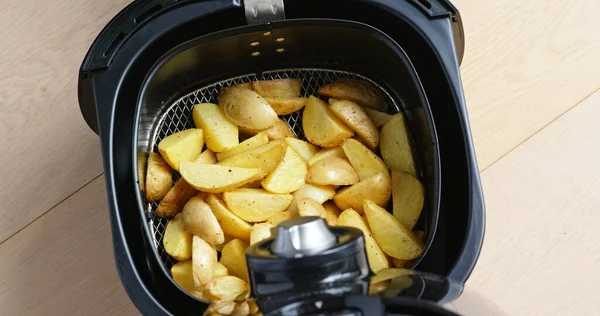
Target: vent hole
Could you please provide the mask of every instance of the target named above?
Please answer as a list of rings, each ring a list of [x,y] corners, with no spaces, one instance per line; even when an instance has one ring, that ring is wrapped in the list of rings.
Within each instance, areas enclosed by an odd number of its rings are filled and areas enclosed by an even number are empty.
[[[431,9],[432,7],[432,5],[426,0],[416,0],[428,9]]]
[[[121,41],[125,38],[125,33],[121,32],[120,32],[113,40],[103,54],[104,59],[105,58],[111,55],[115,50],[118,46]]]

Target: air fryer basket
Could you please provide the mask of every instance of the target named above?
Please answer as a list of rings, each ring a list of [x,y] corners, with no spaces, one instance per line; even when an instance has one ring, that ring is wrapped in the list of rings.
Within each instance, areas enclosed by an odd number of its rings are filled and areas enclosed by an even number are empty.
[[[137,123],[134,145],[137,149],[137,156],[133,157],[139,174],[145,174],[145,153],[157,150],[156,146],[163,138],[178,131],[193,127],[191,111],[194,104],[205,102],[215,103],[219,91],[224,87],[256,80],[284,78],[302,78],[302,96],[316,95],[319,87],[338,79],[355,78],[371,82],[387,97],[389,114],[404,112],[407,117],[417,163],[421,172],[420,177],[426,188],[426,203],[417,227],[425,231],[427,237],[425,254],[433,239],[437,225],[439,203],[440,169],[437,139],[432,116],[420,82],[408,58],[398,45],[378,30],[362,24],[345,21],[320,19],[276,22],[269,26],[244,27],[220,32],[193,40],[174,49],[157,62],[146,78],[139,100],[136,119]],[[168,270],[176,261],[165,252],[162,246],[162,238],[168,219],[158,217],[152,214],[158,203],[146,203],[143,199],[143,183],[138,181],[139,189],[137,196],[141,212],[147,220],[145,228],[147,236],[155,248],[156,259],[162,262],[163,272],[168,274]],[[301,112],[283,116],[299,138],[303,139]]]

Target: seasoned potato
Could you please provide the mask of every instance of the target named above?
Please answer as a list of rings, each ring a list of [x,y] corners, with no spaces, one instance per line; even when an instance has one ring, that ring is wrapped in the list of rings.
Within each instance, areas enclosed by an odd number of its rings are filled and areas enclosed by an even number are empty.
[[[228,158],[220,162],[219,165],[235,167],[252,168],[259,168],[267,174],[273,171],[282,160],[287,146],[284,141],[278,140],[269,142],[268,144],[259,146],[251,150],[243,152]]]
[[[352,137],[355,134],[346,125],[329,110],[327,104],[321,100],[311,95],[304,109],[302,121],[304,133],[308,141],[318,146],[325,147],[335,147],[341,145],[345,139]]]
[[[323,206],[314,200],[310,198],[301,198],[297,200],[298,211],[301,216],[319,216],[327,221],[328,225],[333,226],[337,223],[337,214],[332,213],[327,211]]]
[[[263,97],[268,98],[295,98],[300,96],[300,92],[302,83],[301,79],[289,79],[285,79],[265,80],[256,81],[252,82],[252,86],[253,90]]]
[[[221,152],[236,147],[239,142],[239,135],[237,125],[227,118],[218,105],[210,103],[203,103],[194,105],[192,115],[195,126],[202,129],[204,133],[204,138],[207,148],[215,152]]]
[[[372,271],[376,273],[381,270],[389,267],[389,262],[384,253],[374,239],[370,229],[359,213],[350,208],[341,213],[337,221],[337,226],[347,226],[356,228],[362,230],[365,240],[365,247],[370,267]]]
[[[267,144],[269,140],[266,134],[259,132],[254,136],[242,142],[236,147],[226,151],[217,154],[216,156],[218,161],[222,161],[228,158],[236,155],[253,149],[262,145]]]
[[[308,98],[300,97],[296,98],[266,98],[267,101],[278,115],[287,115],[298,111],[306,105]]]
[[[249,284],[245,281],[237,277],[233,276],[221,276],[223,277],[216,278],[209,282],[206,286],[206,290],[208,294],[212,297],[217,300],[233,300],[244,293],[249,291]]]
[[[391,181],[386,172],[380,172],[372,177],[361,181],[349,187],[339,190],[333,198],[333,200],[337,206],[341,209],[353,208],[360,213],[363,213],[363,202],[367,199],[373,200],[374,202],[383,207],[386,207],[390,199],[391,191]]]
[[[214,164],[218,161],[217,160],[214,152],[209,149],[207,149],[203,151],[194,162],[197,163]]]
[[[389,177],[388,169],[384,162],[378,156],[358,141],[353,139],[348,139],[342,146],[345,154],[359,176],[360,180],[364,180],[370,178],[378,173],[383,172]]]
[[[171,274],[175,282],[181,287],[189,293],[194,296],[202,300],[208,301],[209,297],[204,294],[204,287],[196,287],[194,284],[193,273],[192,260],[187,260],[176,263],[171,269]]]
[[[268,175],[261,182],[263,188],[272,193],[289,193],[297,190],[304,185],[307,172],[306,164],[293,148],[288,146],[283,159],[279,165]]]
[[[411,141],[407,129],[404,117],[402,113],[397,113],[387,122],[381,127],[380,142],[380,149],[382,157],[386,164],[391,170],[398,171],[404,171],[416,176],[416,168],[411,147]]]
[[[149,153],[146,171],[147,171],[145,186],[145,194],[147,203],[162,199],[168,192],[171,188],[172,182],[172,173],[169,166],[159,154],[153,152]]]
[[[319,160],[310,167],[306,175],[306,182],[321,185],[351,185],[357,183],[359,179],[358,175],[348,161],[338,157],[332,156]]]
[[[341,146],[339,147],[338,147],[322,150],[316,153],[308,162],[309,166],[311,166],[320,160],[329,157],[337,157],[345,159],[347,159],[346,155],[343,150]]]
[[[263,178],[266,174],[259,168],[244,168],[225,166],[188,162],[182,162],[180,170],[181,175],[191,186],[200,191],[212,193],[219,193],[234,189],[250,182]]]
[[[272,226],[276,226],[280,223],[286,220],[293,218],[292,214],[288,211],[282,211],[284,212],[277,213],[273,215],[270,217],[269,218],[266,223],[268,223],[272,225]]]
[[[192,162],[201,154],[204,143],[203,134],[203,129],[188,129],[169,135],[159,142],[158,147],[159,152],[163,158],[173,169],[178,171],[181,162]]]
[[[285,120],[279,119],[274,125],[269,128],[261,131],[268,136],[269,140],[275,140],[279,139],[283,140],[289,137],[296,137],[295,133],[291,129],[288,124]]]
[[[224,265],[228,270],[231,275],[236,276],[242,279],[247,281],[249,280],[248,271],[245,254],[246,249],[249,245],[247,243],[239,239],[233,239],[222,248],[220,263]]]
[[[192,255],[192,235],[184,229],[184,223],[181,214],[177,214],[174,218],[169,221],[165,230],[163,238],[163,247],[168,254],[174,258],[181,261],[190,259]]]
[[[392,186],[393,215],[405,226],[410,229],[412,229],[418,220],[420,216],[424,203],[424,188],[420,181],[409,173],[404,172],[392,171],[391,175]]]
[[[328,201],[322,204],[326,212],[326,217],[329,224],[329,225],[333,226],[337,225],[337,221],[339,216],[342,212],[341,209],[338,208],[333,201]]]
[[[228,269],[221,263],[220,262],[216,262],[213,268],[213,274],[214,278],[223,276],[228,275],[229,275]]]
[[[241,239],[245,241],[249,241],[252,228],[252,226],[240,218],[228,209],[225,203],[215,194],[209,194],[206,199],[207,204],[209,205],[226,236],[230,236]]]
[[[250,245],[252,245],[261,241],[267,239],[271,237],[271,233],[270,229],[274,226],[270,224],[265,222],[266,223],[259,223],[254,225],[250,236]]]
[[[189,200],[184,207],[182,214],[185,227],[187,231],[202,238],[206,241],[212,244],[220,244],[224,242],[224,233],[218,221],[209,205],[205,203],[202,197],[196,196]]]
[[[162,217],[167,217],[169,218],[174,216],[182,210],[185,204],[190,199],[195,195],[196,195],[198,191],[188,184],[184,179],[179,179],[176,183],[169,191],[161,201],[155,211],[155,215]]]
[[[414,259],[418,257],[422,254],[424,247],[420,240],[416,237],[412,231],[407,228],[391,214],[370,200],[365,200],[363,207],[370,227],[373,233],[375,239],[384,252],[390,256],[396,258],[406,260]]]
[[[271,193],[261,189],[248,189],[244,188],[226,192],[223,194],[223,198],[230,210],[241,218],[249,222],[260,222],[265,221],[271,216],[276,213],[284,210],[289,206],[293,199],[293,196],[289,194],[279,194]]]
[[[267,129],[277,122],[278,116],[265,99],[255,92],[251,90],[235,87],[229,87],[222,90],[218,97],[218,102],[221,109],[225,114],[229,118],[240,127],[259,130]]]
[[[335,195],[336,191],[334,186],[327,186],[315,185],[306,183],[299,189],[293,193],[294,199],[290,205],[286,210],[294,216],[298,215],[297,199],[304,197],[310,198],[320,203],[322,203],[330,199]]]
[[[242,302],[237,302],[230,316],[246,316],[250,314],[250,307],[249,302],[244,301]]]
[[[364,109],[355,102],[330,98],[329,101],[330,106],[329,108],[332,112],[358,135],[367,145],[371,150],[375,150],[379,143],[379,131],[375,124]]]
[[[364,109],[375,124],[376,127],[379,128],[384,124],[390,119],[391,119],[392,115],[388,114],[389,113],[382,112],[375,110],[366,108]]]
[[[194,286],[199,287],[206,284],[212,280],[214,276],[215,268],[217,262],[217,252],[214,247],[199,236],[193,236],[193,250],[192,254],[193,272]]]
[[[206,310],[203,315],[206,316],[212,316],[229,315],[234,311],[236,304],[234,301],[228,300],[218,300],[220,301],[213,302]]]
[[[335,81],[324,86],[317,91],[321,95],[338,99],[350,100],[357,103],[361,106],[381,111],[386,111],[387,107],[385,99],[378,89],[371,84],[361,80],[353,79],[344,79]]]
[[[306,162],[307,162],[316,154],[318,150],[315,146],[305,141],[293,137],[289,137],[284,140],[288,146],[293,148],[300,157]]]

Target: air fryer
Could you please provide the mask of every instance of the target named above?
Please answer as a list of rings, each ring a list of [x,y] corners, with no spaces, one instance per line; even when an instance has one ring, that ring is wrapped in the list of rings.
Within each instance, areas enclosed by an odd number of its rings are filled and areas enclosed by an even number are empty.
[[[160,242],[167,220],[153,215],[154,204],[145,202],[140,174],[144,173],[146,153],[156,150],[157,143],[168,134],[194,126],[189,116],[191,107],[198,102],[216,102],[216,94],[223,87],[259,79],[302,78],[304,95],[314,95],[319,86],[337,79],[356,78],[370,82],[384,94],[389,104],[388,113],[403,112],[407,117],[422,181],[426,188],[426,203],[418,226],[427,233],[425,252],[412,268],[453,280],[457,284],[463,284],[473,269],[482,244],[484,229],[484,210],[482,194],[459,73],[464,46],[461,20],[458,11],[446,0],[333,0],[245,1],[167,1],[137,0],[121,11],[101,32],[87,54],[80,69],[78,94],[81,112],[88,125],[100,136],[102,149],[116,266],[124,286],[131,299],[144,314],[201,314],[207,305],[188,294],[173,282],[168,270],[174,262],[163,250]],[[283,117],[301,138],[299,116],[293,114]]]

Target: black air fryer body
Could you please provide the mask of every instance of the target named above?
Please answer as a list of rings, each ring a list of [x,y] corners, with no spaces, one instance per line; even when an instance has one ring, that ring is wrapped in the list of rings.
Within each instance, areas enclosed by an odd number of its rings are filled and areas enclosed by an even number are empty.
[[[238,75],[288,67],[303,68],[322,67],[360,73],[393,90],[411,90],[400,95],[405,111],[410,111],[411,98],[427,106],[422,123],[432,129],[426,133],[430,138],[433,157],[424,157],[436,162],[424,173],[431,175],[431,194],[435,195],[435,217],[429,221],[430,247],[415,269],[453,279],[460,285],[466,281],[478,257],[484,235],[484,205],[459,72],[464,46],[461,18],[458,12],[447,0],[285,0],[285,20],[248,26],[243,4],[236,0],[194,1],[177,0],[138,0],[126,7],[105,27],[88,52],[79,74],[79,104],[85,120],[101,139],[116,264],[123,284],[134,303],[145,314],[201,314],[206,305],[184,292],[173,282],[160,261],[146,225],[149,214],[139,210],[141,205],[137,161],[141,145],[140,130],[155,123],[146,121],[170,101],[199,86]],[[286,57],[279,57],[274,52],[276,41],[266,42],[260,58],[248,59],[253,49],[243,43],[254,41],[258,34],[304,28],[305,32],[289,33],[290,37],[317,34],[315,27],[324,27],[332,31],[331,39],[346,39],[335,47],[318,49],[305,44],[302,52],[293,41],[285,41]],[[399,56],[408,56],[402,64],[377,46],[385,40],[400,47]],[[352,28],[380,40],[362,44],[351,41],[358,38],[368,41],[369,37],[354,37],[334,31]],[[403,69],[413,77],[394,76],[393,70],[402,69],[403,65],[410,65]],[[336,47],[348,46],[344,54],[336,53]],[[204,44],[220,40],[220,46]]]

